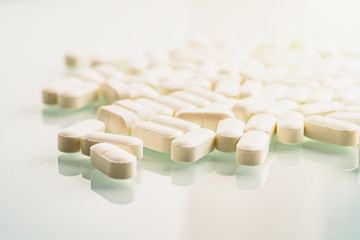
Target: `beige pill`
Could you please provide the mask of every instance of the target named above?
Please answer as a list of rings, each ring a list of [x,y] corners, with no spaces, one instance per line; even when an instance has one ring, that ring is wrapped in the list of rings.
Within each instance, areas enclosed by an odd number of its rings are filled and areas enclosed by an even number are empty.
[[[292,110],[299,106],[300,105],[296,102],[291,100],[288,100],[284,99],[286,100],[281,100],[265,107],[261,109],[261,108],[256,111],[256,113],[266,113],[271,114],[276,116],[288,111]]]
[[[149,108],[145,106],[144,105],[129,99],[123,99],[125,100],[120,100],[113,103],[118,106],[119,106],[137,114],[137,115],[141,121],[145,121],[149,119],[150,117],[154,115],[154,112]]]
[[[144,147],[146,147],[159,152],[166,153],[170,153],[171,147],[171,143],[175,138],[179,137],[183,134],[181,131],[168,127],[152,122],[140,122],[132,125],[132,136],[142,139]]]
[[[115,145],[108,143],[98,143],[91,147],[90,150],[91,165],[95,168],[112,178],[119,179],[127,179],[135,177],[137,169],[136,170],[137,164],[136,157]]]
[[[112,65],[108,64],[99,64],[94,67],[94,69],[100,73],[105,79],[117,78],[121,78],[125,77],[125,74]]]
[[[103,106],[99,108],[97,114],[97,118],[105,123],[106,127],[105,131],[109,133],[112,133],[126,135],[131,135],[131,126],[135,123],[139,122],[139,120],[138,116],[134,113],[128,110],[116,105],[106,105],[108,106]]]
[[[58,150],[62,152],[71,153],[80,151],[81,145],[81,137],[87,133],[97,131],[103,132],[105,130],[105,126],[103,122],[97,120],[91,119],[83,121],[82,121],[59,132],[58,135]]]
[[[189,108],[195,108],[195,106],[191,104],[181,100],[177,99],[173,97],[167,96],[162,96],[158,98],[155,101],[172,109],[175,113],[182,109]]]
[[[107,81],[106,81],[103,86],[103,92],[104,96],[109,103],[113,103],[114,101],[123,99],[127,99],[131,98],[131,94],[130,89],[127,85],[120,80],[118,79],[111,79]]]
[[[154,89],[146,84],[142,83],[129,83],[130,93],[131,91],[131,97],[132,99],[139,98],[144,98],[155,99],[159,97],[159,93]]]
[[[342,110],[340,109],[344,106],[339,102],[338,102],[332,101],[334,102],[320,102],[305,104],[301,105],[295,109],[294,110],[299,112],[305,116],[316,115],[325,115],[332,112]]]
[[[269,150],[269,135],[261,131],[250,131],[244,133],[240,139],[236,146],[236,160],[238,164],[251,166],[255,166],[263,164]]]
[[[199,125],[195,123],[177,118],[168,116],[164,116],[158,115],[160,116],[154,116],[149,119],[150,122],[158,123],[158,124],[169,127],[179,130],[184,133],[188,132],[194,129],[200,128],[200,125]]]
[[[193,109],[184,109],[179,111],[176,115],[177,118],[192,122],[200,125],[200,127],[205,128],[212,129],[210,130],[216,131],[219,121],[220,121],[227,118],[234,118],[234,114],[231,111],[217,108],[195,108]]]
[[[180,137],[176,138],[171,144],[171,159],[178,162],[192,162],[196,161],[205,156],[214,150],[215,146],[215,139],[216,135],[215,132],[205,128],[201,128],[197,129],[194,129]]]
[[[333,144],[344,146],[356,146],[359,142],[359,126],[355,125],[355,124],[344,121],[322,116],[318,115],[316,115],[305,118],[305,128],[304,132],[305,136],[313,139]]]
[[[275,132],[277,119],[276,117],[270,114],[261,113],[253,116],[252,116],[246,124],[245,128],[245,132],[255,130],[265,132],[269,136],[271,140]]]
[[[82,153],[85,155],[89,156],[90,154],[90,150],[91,146],[95,145],[95,144],[104,142],[109,143],[110,143],[119,147],[135,156],[136,156],[137,160],[139,160],[143,158],[143,144],[142,140],[139,139],[131,136],[127,136],[100,132],[91,132],[82,136]]]
[[[234,113],[235,117],[244,121],[247,122],[252,115],[260,110],[264,109],[266,107],[271,105],[275,103],[275,99],[273,97],[267,96],[253,96],[255,97],[251,97],[245,98],[240,100],[235,103],[232,109],[233,114]]]
[[[215,88],[215,92],[219,93],[228,97],[233,97],[235,98],[239,96],[240,87],[240,83],[239,81],[229,80],[223,80],[218,82],[217,81]]]
[[[261,82],[260,81],[246,80],[240,88],[239,93],[239,98],[243,98],[256,95],[260,93],[262,89],[263,86]]]
[[[332,89],[326,88],[317,88],[319,89],[314,89],[311,93],[307,98],[306,101],[307,103],[318,102],[330,102],[334,95],[334,91]]]
[[[236,146],[237,144],[244,132],[245,125],[244,121],[237,119],[233,119],[230,118],[219,121],[219,122],[216,133],[217,134],[216,141],[216,149],[223,152],[235,152],[236,150]]]
[[[353,123],[359,126],[360,126],[360,113],[358,112],[334,112],[329,114],[326,116],[332,118],[349,122]]]
[[[58,104],[60,108],[77,109],[81,108],[89,104],[95,100],[97,99],[99,92],[99,85],[95,83],[87,82],[82,82],[77,84],[76,84],[63,89],[58,95]]]
[[[198,96],[194,94],[188,93],[190,92],[181,91],[178,91],[171,93],[170,96],[181,100],[191,104],[197,107],[205,107],[210,105],[211,103],[211,102],[204,98]]]
[[[189,87],[188,87],[184,90],[188,92],[196,95],[206,99],[209,101],[213,102],[220,101],[225,99],[225,96],[221,94],[214,92],[210,90],[199,87],[193,86]],[[209,82],[208,80],[207,82]]]
[[[295,144],[303,142],[304,130],[304,122],[303,115],[297,112],[293,111],[289,112],[286,112],[278,116],[277,127],[276,131],[277,133],[277,140],[282,143],[287,144]]]
[[[276,99],[279,99],[283,98],[286,94],[289,88],[287,85],[280,83],[270,83],[264,87],[262,91],[262,95],[266,96],[267,95],[272,97]]]
[[[61,81],[54,83],[51,84],[47,86],[42,89],[42,102],[45,104],[53,105],[51,104],[57,104],[58,100],[57,100],[59,92],[63,91],[62,90],[70,88],[77,85],[83,81],[82,79],[74,77],[66,77]]]
[[[295,85],[291,87],[285,95],[284,97],[285,99],[289,99],[295,101],[299,103],[304,103],[308,97],[311,92],[312,89],[310,87],[303,85]]]
[[[157,115],[162,115],[173,116],[174,113],[172,109],[166,106],[152,100],[144,98],[140,98],[135,100],[135,102],[137,102],[150,109]]]
[[[105,79],[100,73],[95,70],[91,68],[83,68],[85,69],[81,69],[77,72],[76,72],[74,76],[83,79],[84,81],[91,82],[99,84],[103,84],[105,81]]]

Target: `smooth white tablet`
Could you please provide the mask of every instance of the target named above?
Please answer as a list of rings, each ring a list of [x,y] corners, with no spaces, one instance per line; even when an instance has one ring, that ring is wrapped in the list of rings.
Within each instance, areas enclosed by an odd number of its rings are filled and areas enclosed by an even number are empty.
[[[91,119],[87,120],[85,120],[78,123],[63,130],[58,133],[58,150],[62,152],[64,152],[71,153],[80,151],[81,145],[81,137],[87,133],[96,131],[103,132],[105,129],[105,124],[102,122],[97,120]]]
[[[126,109],[137,114],[137,115],[141,121],[146,121],[152,116],[155,114],[151,109],[142,104],[129,99],[125,99],[123,100],[119,100],[113,103],[116,105]]]
[[[95,100],[97,99],[99,92],[99,85],[95,83],[87,82],[82,82],[75,85],[65,88],[60,92],[59,92],[57,101],[60,108],[74,109],[78,109],[83,107],[89,104]]]
[[[169,96],[162,96],[158,98],[155,101],[172,109],[175,113],[180,110],[186,108],[195,108],[195,106],[194,105],[176,98]]]
[[[110,79],[104,83],[102,91],[103,91],[104,96],[109,103],[113,103],[114,101],[123,99],[127,99],[131,98],[131,93],[130,89],[127,84],[123,83],[121,80],[117,79]]]
[[[131,92],[131,98],[133,99],[140,98],[144,98],[155,99],[159,97],[159,93],[154,89],[148,85],[143,83],[129,83],[129,87]]]
[[[216,133],[217,134],[216,141],[216,149],[223,152],[235,152],[236,150],[236,146],[237,144],[244,132],[245,126],[245,122],[241,120],[237,119],[228,118],[220,121],[219,122]]]
[[[326,116],[332,118],[349,122],[353,123],[359,126],[360,126],[360,113],[358,112],[334,112],[329,114]]]
[[[283,98],[285,99],[289,99],[295,101],[299,103],[304,103],[308,97],[312,90],[310,87],[303,85],[295,85],[291,87],[290,88]]]
[[[334,91],[332,89],[328,88],[317,88],[319,89],[314,89],[309,95],[306,100],[307,103],[320,102],[330,102],[334,95]]]
[[[134,155],[139,160],[143,158],[143,144],[142,140],[131,136],[126,136],[117,134],[113,134],[100,132],[91,132],[82,136],[82,145],[81,149],[83,154],[89,156],[90,154],[90,150],[91,146],[95,145],[95,144],[104,142],[113,144]]]
[[[205,156],[214,150],[215,146],[215,139],[216,135],[215,132],[205,128],[198,128],[200,129],[195,129],[175,139],[171,144],[171,159],[178,162],[192,162],[196,161]]]
[[[121,78],[125,77],[125,74],[121,71],[112,65],[108,64],[99,64],[94,67],[94,69],[97,71],[106,79],[117,78]]]
[[[248,80],[246,80],[241,86],[239,92],[239,98],[243,98],[253,96],[258,94],[261,92],[263,85],[260,81]]]
[[[136,175],[137,168],[136,170],[137,164],[136,157],[115,145],[108,143],[99,143],[94,145],[90,149],[91,165],[108,176],[112,178],[119,179],[127,179],[134,178]]]
[[[159,116],[154,116],[149,119],[150,122],[158,123],[158,124],[169,127],[179,130],[184,133],[188,132],[194,129],[200,128],[200,125],[195,123],[177,118],[168,116],[164,116],[158,115]]]
[[[83,79],[84,81],[91,82],[99,84],[103,84],[105,82],[105,78],[97,71],[95,69],[89,68],[83,68],[85,69],[81,69],[77,72],[76,72],[74,76]]]
[[[240,119],[246,122],[248,121],[250,117],[260,110],[264,109],[266,107],[271,105],[275,103],[275,99],[273,97],[267,96],[253,96],[255,97],[250,97],[242,99],[236,102],[233,107],[232,110],[236,118]]]
[[[244,133],[237,144],[236,149],[236,160],[238,164],[251,166],[255,166],[263,164],[269,150],[269,135],[261,131],[250,131]]]
[[[280,99],[284,97],[287,92],[289,88],[286,84],[278,83],[274,82],[276,83],[270,83],[263,88],[262,91],[261,95],[266,96],[270,96],[276,99]]]
[[[225,96],[223,95],[210,90],[202,88],[203,87],[190,86],[192,87],[188,87],[184,90],[188,92],[196,95],[206,99],[209,101],[213,102],[220,101],[225,99]],[[207,82],[209,82],[208,80]]]
[[[97,118],[105,123],[106,127],[105,131],[109,133],[112,133],[126,135],[131,135],[131,126],[135,123],[139,122],[139,120],[138,116],[134,113],[128,110],[116,105],[106,105],[108,106],[103,106],[99,108],[97,114]]]
[[[175,138],[179,137],[183,134],[181,131],[152,122],[140,122],[133,125],[131,135],[143,140],[143,146],[159,152],[166,153],[170,153],[171,143]]]
[[[53,105],[51,104],[57,104],[58,100],[58,94],[64,89],[70,88],[84,81],[82,79],[74,77],[67,77],[62,80],[58,82],[56,82],[44,87],[42,90],[42,102],[45,104]]]
[[[305,130],[304,132],[305,136],[313,139],[333,144],[344,146],[356,146],[359,142],[359,126],[349,122],[344,121],[318,115],[316,115],[305,118]]]
[[[197,107],[205,107],[210,105],[211,103],[211,102],[204,98],[203,98],[191,93],[183,91],[178,91],[171,93],[170,96],[181,100],[191,104]]]
[[[200,127],[205,128],[212,129],[210,130],[216,131],[219,121],[220,121],[227,118],[234,118],[234,114],[231,111],[217,108],[196,108],[192,109],[183,109],[176,113],[177,118],[192,122],[200,125]]]
[[[172,109],[166,106],[152,100],[144,98],[140,98],[135,100],[135,102],[137,102],[145,106],[153,111],[155,115],[162,115],[173,116],[174,113]]]
[[[215,92],[219,93],[228,97],[232,97],[237,98],[239,95],[240,87],[240,83],[239,81],[227,80],[224,80],[217,82],[214,91],[215,89]]]
[[[264,132],[268,134],[271,140],[275,132],[277,119],[276,117],[270,114],[269,114],[262,113],[252,116],[246,124],[245,128],[245,132],[255,130]]]
[[[287,144],[295,144],[303,142],[304,130],[304,119],[303,115],[299,113],[294,111],[289,111],[291,112],[286,112],[278,116],[276,133],[277,131],[277,140],[282,143]]]
[[[316,115],[325,115],[332,112],[341,110],[343,108],[343,104],[342,104],[339,102],[331,101],[333,102],[320,102],[305,104],[301,105],[295,109],[294,110],[299,112],[305,116]]]
[[[286,100],[281,100],[265,107],[256,111],[256,113],[266,113],[271,114],[276,116],[283,113],[294,109],[300,105],[296,102],[292,100],[290,100],[284,99]]]

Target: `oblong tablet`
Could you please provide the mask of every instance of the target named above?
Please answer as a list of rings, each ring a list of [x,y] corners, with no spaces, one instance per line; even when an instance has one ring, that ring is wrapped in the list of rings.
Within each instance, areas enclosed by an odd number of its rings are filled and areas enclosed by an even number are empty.
[[[159,152],[166,153],[170,153],[171,147],[171,143],[175,138],[179,137],[183,134],[181,131],[152,122],[140,122],[133,125],[131,132],[132,136],[142,139],[144,147],[146,147]]]
[[[145,106],[144,105],[129,99],[123,99],[125,100],[120,100],[113,103],[118,106],[119,106],[128,110],[135,113],[139,118],[139,119],[143,121],[147,121],[150,117],[154,115],[154,112],[149,108]]]
[[[326,116],[332,118],[349,122],[353,123],[359,126],[360,126],[360,113],[358,112],[334,112],[329,114]]]
[[[119,179],[127,179],[132,178],[136,176],[136,168],[137,164],[136,157],[115,145],[108,143],[98,143],[91,147],[90,150],[91,165],[100,171],[112,178]]]
[[[195,108],[195,105],[189,103],[173,97],[169,96],[162,96],[158,98],[155,101],[168,107],[172,109],[175,113],[180,110],[186,108]]]
[[[143,144],[142,140],[131,136],[126,136],[117,134],[113,134],[100,132],[91,132],[82,136],[82,145],[81,149],[83,154],[89,156],[90,154],[90,150],[91,146],[95,145],[95,144],[104,142],[109,143],[110,143],[119,147],[135,156],[136,156],[137,160],[139,160],[143,158]]]
[[[125,77],[125,74],[114,66],[109,64],[106,64],[102,63],[104,64],[99,64],[94,67],[94,69],[98,72],[106,79],[116,78],[120,78]]]
[[[103,106],[99,108],[97,114],[97,118],[105,123],[106,127],[105,131],[109,133],[112,133],[126,135],[131,135],[131,126],[135,123],[139,122],[139,120],[138,116],[134,113],[128,110],[116,105],[106,105],[108,106]]]
[[[85,68],[81,69],[77,72],[76,72],[74,76],[82,79],[87,82],[97,83],[98,84],[102,84],[105,82],[105,78],[97,71],[91,68]]]
[[[135,101],[147,107],[153,111],[156,115],[162,115],[173,116],[174,113],[172,109],[166,106],[152,100],[144,98],[138,98],[140,99],[136,99]]]
[[[219,93],[228,97],[238,97],[239,95],[241,81],[231,80],[222,80],[217,82],[215,88],[215,92]]]
[[[44,87],[42,90],[42,102],[45,104],[51,105],[53,104],[57,104],[57,100],[59,92],[60,92],[64,89],[71,88],[69,87],[75,86],[79,83],[83,82],[83,80],[79,78],[73,77],[66,77],[66,78],[58,82],[56,82]]]
[[[205,107],[210,105],[212,103],[206,99],[191,93],[183,91],[177,91],[172,93],[169,96],[176,98],[191,104],[197,107]]]
[[[269,150],[269,135],[261,131],[250,131],[244,133],[237,144],[236,149],[236,162],[242,165],[254,166],[263,164]]]
[[[355,125],[355,124],[344,121],[322,116],[318,115],[316,115],[305,118],[305,128],[304,132],[305,136],[313,139],[333,144],[344,146],[356,146],[359,142],[359,126]]]
[[[59,92],[57,100],[60,108],[76,109],[81,108],[89,104],[95,100],[96,100],[99,92],[99,85],[95,83],[87,82],[82,82],[75,85],[67,87],[60,92]]]
[[[284,99],[286,100],[281,100],[263,108],[263,109],[258,110],[256,113],[268,113],[276,116],[283,113],[294,109],[300,105],[296,102],[292,100],[290,100]]]
[[[217,134],[216,141],[216,149],[223,152],[235,152],[236,150],[236,146],[237,144],[244,132],[245,126],[245,122],[241,120],[228,118],[228,119],[221,120],[218,125],[216,133]]]
[[[150,122],[152,122],[165,126],[173,128],[179,130],[184,133],[188,132],[194,129],[200,128],[200,125],[195,123],[177,118],[168,116],[164,116],[158,115],[159,116],[154,116],[149,119]]]
[[[255,97],[250,97],[242,99],[236,102],[233,106],[231,111],[234,113],[235,117],[244,121],[248,121],[250,117],[260,110],[265,108],[275,103],[275,99],[273,97],[267,96],[253,96]]]
[[[290,111],[282,114],[278,116],[277,127],[276,131],[277,133],[277,140],[282,143],[287,144],[295,144],[303,142],[304,130],[304,122],[303,115],[299,113],[294,111]]]
[[[299,103],[304,103],[308,97],[312,90],[310,87],[303,85],[295,85],[291,87],[290,88],[283,98],[285,99],[289,99],[295,101]]]
[[[181,110],[175,115],[176,117],[177,118],[192,122],[200,125],[200,127],[205,128],[212,129],[210,130],[216,131],[219,121],[220,121],[227,118],[234,118],[234,114],[231,111],[214,107],[212,108],[203,108],[185,109]]]
[[[105,125],[103,122],[93,119],[88,119],[90,120],[85,120],[78,123],[63,130],[58,133],[58,150],[62,152],[71,153],[80,151],[81,145],[81,137],[87,133],[97,131],[103,132],[105,129]]]
[[[114,101],[123,99],[127,99],[131,98],[131,94],[130,89],[127,85],[120,80],[118,79],[111,79],[107,81],[106,81],[103,86],[103,92],[104,96],[109,103],[113,103]]]
[[[267,133],[269,136],[271,140],[275,132],[277,119],[276,117],[270,114],[262,113],[258,114],[257,114],[250,118],[245,127],[245,131],[249,131],[254,130],[261,131]]]
[[[131,92],[131,97],[132,99],[139,98],[144,98],[155,99],[159,97],[159,93],[154,89],[148,85],[143,83],[129,83],[129,87]]]
[[[184,90],[188,92],[196,95],[206,99],[209,101],[213,102],[217,101],[221,101],[221,100],[225,99],[225,96],[219,93],[214,92],[210,90],[200,87],[194,86],[190,86],[192,87],[188,87]],[[206,81],[209,82],[211,81]]]
[[[339,102],[331,101],[333,102],[318,102],[306,104],[301,105],[295,109],[294,110],[299,112],[305,116],[316,115],[325,115],[332,112],[341,110],[341,109],[343,106],[343,104]]]
[[[215,146],[215,136],[216,136],[215,132],[205,128],[198,128],[200,129],[195,129],[187,133],[182,136],[175,139],[171,144],[171,159],[178,162],[193,162],[198,160],[214,150]]]

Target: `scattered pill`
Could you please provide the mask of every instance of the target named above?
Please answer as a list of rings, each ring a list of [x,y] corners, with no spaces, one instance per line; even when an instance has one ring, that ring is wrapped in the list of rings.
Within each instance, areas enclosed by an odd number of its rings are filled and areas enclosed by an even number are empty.
[[[99,90],[99,85],[94,83],[88,82],[82,82],[75,85],[69,86],[66,88],[62,89],[62,91],[58,93],[58,97],[57,101],[60,108],[74,109],[78,109],[88,105],[98,98]]]
[[[217,134],[216,141],[216,149],[223,152],[235,152],[236,150],[236,146],[240,138],[243,134],[244,133],[245,125],[244,121],[237,119],[227,118],[229,119],[224,119],[220,121],[219,122],[216,133]]]
[[[333,102],[320,102],[305,104],[299,106],[295,109],[294,110],[299,112],[305,116],[316,115],[325,115],[332,112],[341,110],[343,107],[343,105],[339,102],[331,101]]]
[[[238,164],[251,166],[255,166],[263,164],[268,153],[269,149],[269,135],[261,131],[248,131],[243,134],[236,146],[236,160]]]
[[[271,140],[275,132],[276,127],[277,119],[276,117],[270,114],[261,113],[255,115],[249,119],[245,126],[245,131],[251,131],[255,130],[264,132],[265,133],[269,136]]]
[[[58,102],[58,95],[62,90],[70,88],[82,82],[83,82],[83,80],[79,78],[73,77],[67,77],[62,80],[44,87],[42,90],[42,102],[45,104],[51,105],[59,103]]]
[[[205,107],[210,105],[211,103],[211,102],[204,98],[203,98],[191,93],[183,91],[178,91],[171,93],[169,96],[179,99],[188,103],[196,106],[197,107]]]
[[[111,79],[107,81],[106,81],[103,86],[103,93],[106,100],[110,103],[112,103],[116,101],[117,100],[125,99],[129,99],[131,96],[130,88],[124,83],[121,80],[117,79]]]
[[[295,144],[303,142],[304,130],[304,119],[303,115],[299,113],[294,111],[289,111],[291,112],[286,112],[278,116],[276,133],[277,131],[277,140],[282,143],[287,144]]]
[[[172,109],[166,106],[152,100],[144,98],[140,98],[135,100],[135,102],[137,102],[145,106],[150,109],[157,115],[162,115],[173,116],[174,113]]]
[[[334,112],[329,114],[326,116],[332,118],[349,122],[353,123],[359,126],[360,126],[360,113],[358,112]]]
[[[195,106],[189,103],[173,97],[169,96],[162,96],[158,98],[155,101],[168,107],[172,109],[175,113],[182,109],[189,108],[195,108]]]
[[[137,115],[141,121],[145,121],[149,119],[150,117],[154,115],[154,113],[151,109],[140,103],[127,99],[123,99],[125,100],[120,100],[113,103],[118,106],[119,106],[137,114]]]
[[[179,130],[184,133],[188,132],[194,129],[200,128],[200,125],[199,125],[195,123],[177,118],[168,116],[164,116],[158,115],[159,116],[154,116],[149,119],[150,122],[158,123],[159,124]]]

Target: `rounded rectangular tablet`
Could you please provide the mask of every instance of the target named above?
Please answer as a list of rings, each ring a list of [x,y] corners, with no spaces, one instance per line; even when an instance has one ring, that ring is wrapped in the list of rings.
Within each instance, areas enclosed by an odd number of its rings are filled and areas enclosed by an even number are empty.
[[[58,100],[57,100],[59,92],[60,92],[64,89],[66,89],[83,82],[83,80],[79,78],[73,77],[67,77],[62,80],[58,82],[56,82],[44,87],[42,90],[42,103],[50,105],[57,104]]]
[[[332,118],[349,122],[353,123],[359,126],[360,126],[360,113],[358,112],[334,112],[327,115],[325,116]]]
[[[200,87],[194,86],[190,86],[185,89],[185,91],[196,95],[206,99],[211,102],[220,101],[226,98],[225,97],[225,96],[219,93],[217,93],[208,89],[207,89]],[[206,81],[209,82],[211,81]]]
[[[188,132],[194,129],[200,128],[200,125],[195,123],[177,118],[168,116],[160,115],[156,116],[154,116],[149,119],[150,122],[153,122],[159,124],[179,130],[184,133]]]
[[[215,147],[215,140],[216,136],[215,132],[205,128],[198,128],[200,129],[195,129],[175,139],[171,144],[171,159],[178,162],[193,162],[198,160],[213,151]]]
[[[244,132],[245,126],[245,122],[241,120],[237,119],[227,118],[229,119],[224,119],[220,121],[219,122],[216,133],[217,134],[216,141],[216,149],[223,152],[235,152],[236,150],[236,146],[237,144]]]
[[[236,160],[238,164],[251,166],[255,166],[263,164],[269,150],[269,135],[261,131],[248,131],[243,134],[236,146]]]
[[[313,139],[333,144],[343,146],[356,146],[359,142],[359,126],[352,123],[323,116],[316,115],[305,118],[305,128],[304,132],[305,136]]]
[[[188,121],[198,124],[203,128],[207,128],[211,130],[216,131],[219,121],[220,121],[227,118],[234,118],[234,114],[231,111],[214,107],[210,108],[211,107],[207,108],[200,108],[188,109],[184,109],[176,113],[176,118],[182,119]]]
[[[143,144],[142,140],[135,137],[116,134],[105,133],[101,132],[91,132],[82,136],[82,145],[81,149],[83,154],[89,156],[90,154],[90,150],[91,146],[95,145],[95,144],[104,142],[113,144],[134,155],[139,160],[143,158]]]
[[[171,147],[171,143],[175,138],[179,137],[183,134],[181,131],[168,127],[152,122],[140,122],[133,125],[131,132],[132,136],[142,139],[144,147],[149,148],[156,151],[164,153],[170,153]]]
[[[71,153],[80,151],[81,147],[81,137],[87,133],[96,131],[103,132],[105,129],[105,125],[103,122],[93,119],[88,119],[90,120],[85,120],[78,123],[63,130],[58,133],[58,150],[62,152]]]
[[[130,89],[127,85],[120,80],[118,79],[111,79],[107,81],[106,81],[103,86],[103,92],[104,96],[109,103],[113,103],[114,101],[123,99],[127,99],[131,98],[131,94]]]
[[[159,93],[154,89],[148,85],[143,83],[129,83],[128,85],[130,89],[131,93],[131,98],[133,99],[140,98],[144,98],[155,99],[159,97]]]
[[[82,79],[87,82],[91,82],[93,83],[100,84],[100,85],[104,83],[105,82],[105,78],[97,71],[95,69],[89,68],[84,68],[79,70],[75,73],[75,77],[78,77]]]
[[[240,81],[232,80],[220,80],[222,81],[218,81],[215,86],[215,92],[219,93],[228,97],[233,97],[235,98],[239,96],[240,86],[241,82]]]
[[[276,127],[277,119],[276,117],[270,114],[265,113],[262,113],[252,116],[246,124],[245,129],[246,133],[248,131],[255,130],[264,132],[268,134],[271,140],[275,132]]]
[[[97,117],[99,120],[104,122],[106,127],[105,130],[106,132],[111,133],[126,135],[131,135],[131,126],[135,123],[139,122],[139,120],[138,116],[134,113],[128,110],[116,105],[106,105],[108,106],[103,106],[99,108],[97,113]]]
[[[113,103],[116,105],[126,109],[137,114],[137,115],[141,121],[146,121],[152,116],[155,114],[151,109],[142,104],[129,99],[125,99],[123,100],[119,100]]]
[[[138,98],[140,99],[136,99],[135,101],[147,107],[153,111],[156,115],[162,115],[173,116],[174,113],[172,109],[166,106],[152,100],[144,98]]]
[[[250,119],[250,117],[260,110],[261,110],[275,103],[275,99],[273,97],[267,96],[252,96],[254,97],[250,97],[242,99],[236,102],[235,103],[231,110],[234,114],[236,118],[240,119],[246,122]]]
[[[284,99],[286,100],[281,100],[274,103],[268,106],[264,106],[264,108],[259,110],[255,112],[257,113],[268,113],[276,116],[283,113],[294,109],[300,105],[296,102],[292,100],[290,100]]]
[[[276,131],[277,133],[277,138],[278,142],[285,144],[297,144],[303,142],[304,130],[304,119],[303,115],[297,112],[293,111],[289,111],[282,114],[278,116],[277,127]]]
[[[318,102],[300,105],[300,106],[294,109],[294,110],[299,112],[305,116],[318,115],[326,115],[332,112],[341,110],[341,109],[343,106],[343,104],[339,102],[332,101],[330,102]]]
[[[108,143],[99,143],[94,145],[90,149],[90,153],[91,165],[108,176],[112,178],[119,179],[128,179],[136,177],[137,165],[136,157],[115,145]]]
[[[290,88],[283,98],[285,99],[289,99],[295,101],[299,103],[304,103],[310,94],[312,90],[311,88],[305,85],[295,85],[291,87]]]
[[[206,99],[191,93],[184,91],[178,91],[171,93],[169,96],[176,98],[191,104],[197,107],[205,107],[210,105],[211,103],[210,101]]]
[[[263,85],[260,81],[251,80],[247,80],[241,85],[239,93],[239,98],[244,98],[257,95],[258,94],[261,92]]]
[[[175,113],[180,110],[182,109],[189,108],[195,108],[196,106],[194,105],[181,100],[170,96],[162,96],[158,98],[155,101],[172,109]]]
[[[125,74],[114,66],[110,64],[101,63],[103,64],[99,64],[95,66],[94,65],[94,69],[98,72],[107,80],[107,79],[116,78],[121,78],[125,77]]]

